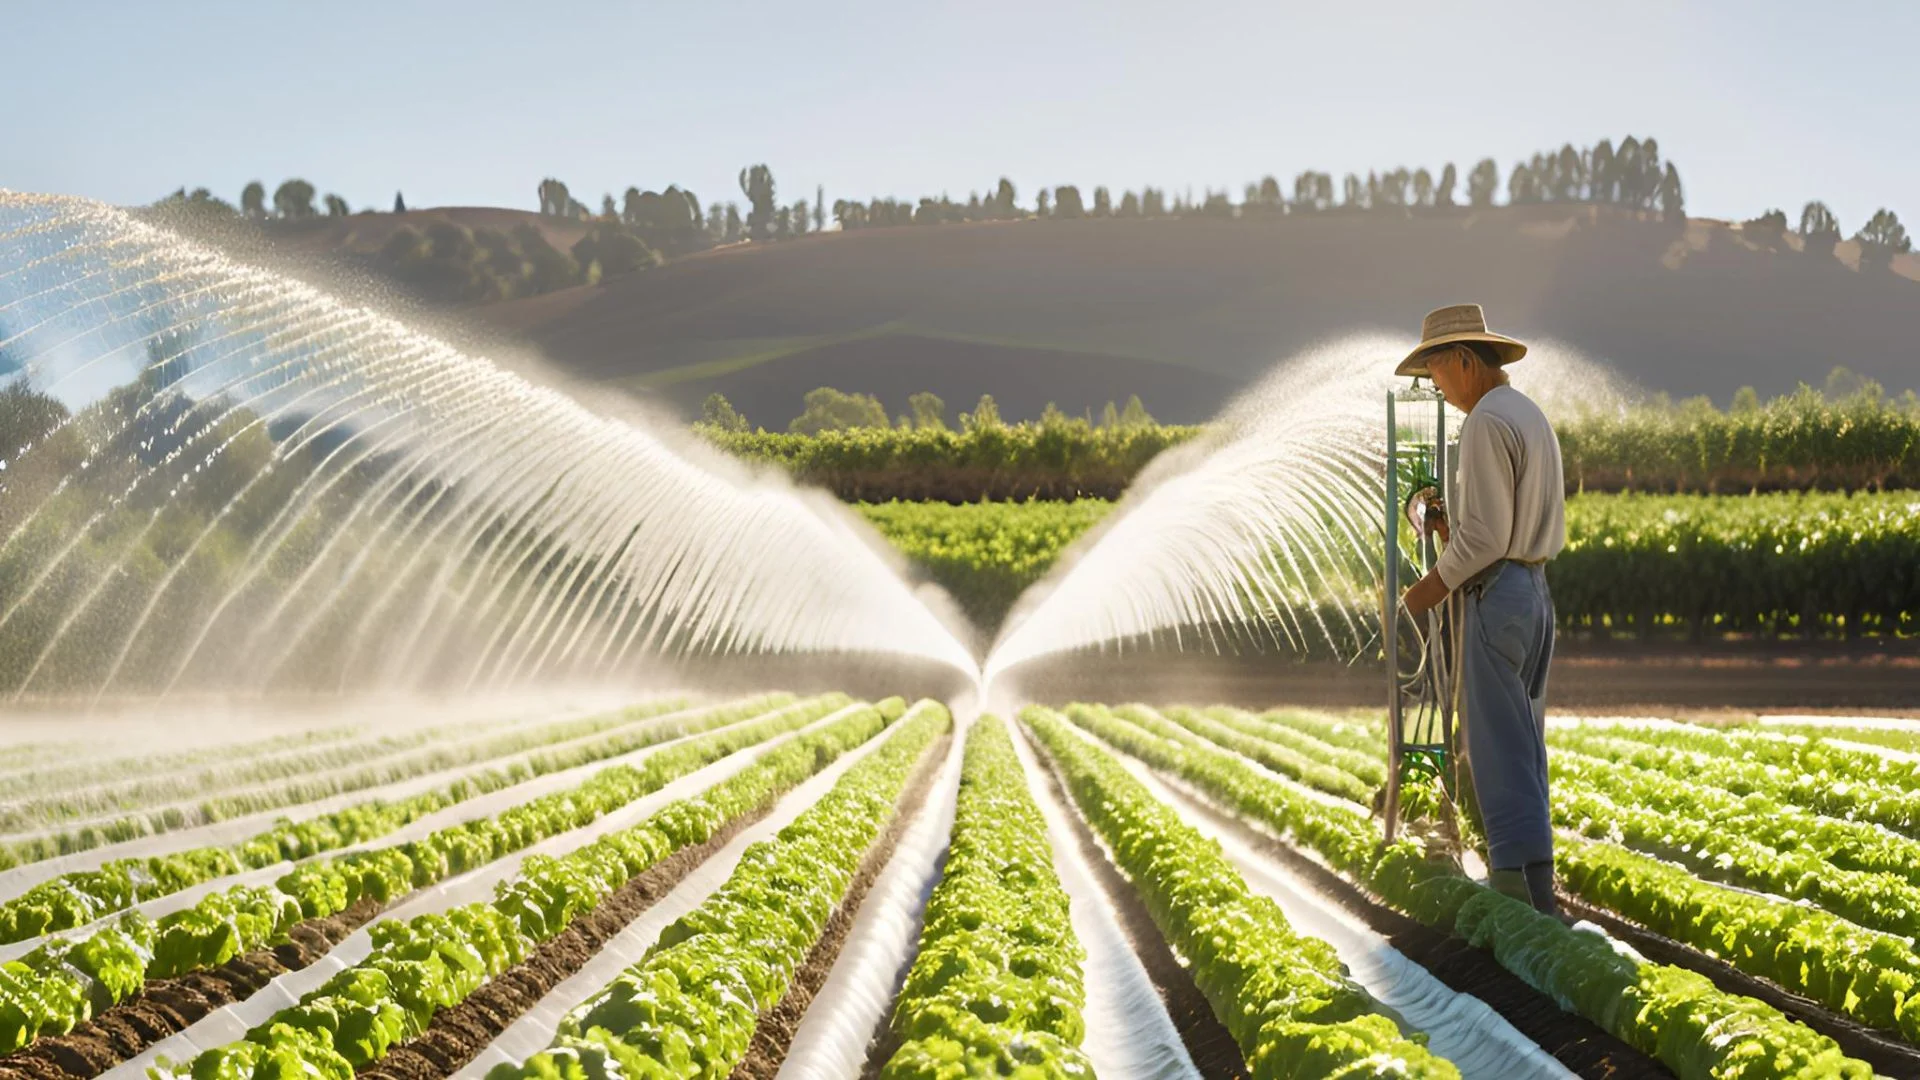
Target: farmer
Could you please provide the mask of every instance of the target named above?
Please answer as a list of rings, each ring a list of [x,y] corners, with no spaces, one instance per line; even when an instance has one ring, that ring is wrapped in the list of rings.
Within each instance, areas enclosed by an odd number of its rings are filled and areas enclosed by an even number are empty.
[[[1538,405],[1510,385],[1505,368],[1527,354],[1525,344],[1489,331],[1480,305],[1466,304],[1435,309],[1423,321],[1422,341],[1396,369],[1397,376],[1427,376],[1450,404],[1468,415],[1459,431],[1458,470],[1442,534],[1448,542],[1432,570],[1406,592],[1405,606],[1418,622],[1452,593],[1464,592],[1461,671],[1465,736],[1475,793],[1482,811],[1493,887],[1544,912],[1555,913],[1544,708],[1554,633],[1554,613],[1543,566],[1565,546],[1564,482],[1558,437]]]

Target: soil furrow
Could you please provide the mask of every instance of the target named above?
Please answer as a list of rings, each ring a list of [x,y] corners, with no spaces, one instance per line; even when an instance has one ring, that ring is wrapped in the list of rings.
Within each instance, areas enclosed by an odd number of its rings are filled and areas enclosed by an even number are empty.
[[[384,908],[370,898],[333,917],[305,921],[293,927],[285,944],[244,954],[217,968],[149,982],[142,989],[66,1035],[43,1038],[0,1060],[0,1080],[88,1080],[145,1051],[148,1047],[183,1030],[218,1009],[251,996],[280,975],[310,966]]]
[[[849,887],[782,999],[772,1008],[760,1013],[746,1057],[731,1072],[728,1080],[772,1080],[780,1070],[806,1010],[830,974],[844,946],[861,905],[892,856],[903,834],[923,808],[942,763],[948,756],[954,736],[949,733],[928,749],[906,784],[891,823],[866,853]],[[869,1059],[876,1044],[869,1042]]]
[[[754,812],[740,816],[702,844],[681,849],[635,877],[570,924],[563,932],[536,948],[527,960],[482,985],[462,1003],[440,1011],[422,1035],[392,1047],[383,1059],[358,1071],[357,1077],[379,1080],[436,1080],[455,1074],[556,986],[580,970],[612,938],[682,882],[695,869],[746,828],[766,816],[777,802],[775,797]]]
[[[1159,996],[1195,1066],[1205,1080],[1239,1080],[1252,1076],[1241,1050],[1187,970],[1175,954],[1130,883],[1109,858],[1062,781],[1053,762],[1042,747],[1036,746],[1046,782],[1053,796],[1068,810],[1067,816],[1081,850]]]

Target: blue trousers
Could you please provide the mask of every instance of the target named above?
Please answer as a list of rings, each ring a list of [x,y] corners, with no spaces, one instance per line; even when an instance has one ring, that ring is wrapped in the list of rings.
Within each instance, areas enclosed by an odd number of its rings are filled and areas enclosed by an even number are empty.
[[[1482,812],[1491,869],[1510,869],[1553,858],[1553,837],[1549,805],[1547,753],[1545,743],[1545,695],[1554,639],[1554,613],[1543,567],[1502,561],[1465,588],[1461,668],[1465,734],[1476,796]]]

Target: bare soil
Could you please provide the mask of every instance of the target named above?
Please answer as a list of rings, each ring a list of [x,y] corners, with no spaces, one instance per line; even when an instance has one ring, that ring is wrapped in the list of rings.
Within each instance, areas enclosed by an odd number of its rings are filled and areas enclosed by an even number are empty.
[[[1151,917],[1147,907],[1100,844],[1064,785],[1044,747],[1035,744],[1051,794],[1068,809],[1068,818],[1080,848],[1159,997],[1196,1068],[1206,1080],[1242,1080],[1252,1075],[1239,1047]]]
[[[746,1057],[731,1072],[728,1080],[773,1080],[783,1064],[804,1014],[825,982],[841,952],[862,903],[893,854],[905,830],[919,814],[932,787],[932,780],[950,749],[951,734],[931,746],[908,781],[889,826],[866,853],[847,892],[830,917],[820,939],[815,943],[784,996],[774,1007],[760,1014]],[[877,1048],[869,1043],[869,1060]]]
[[[668,893],[737,834],[772,810],[772,802],[735,820],[704,843],[681,849],[638,875],[568,926],[565,931],[539,946],[528,959],[482,985],[462,1003],[438,1013],[422,1035],[391,1048],[387,1056],[356,1075],[371,1080],[432,1080],[453,1075],[554,988],[580,970],[608,941]]]
[[[383,908],[370,898],[335,916],[304,921],[290,930],[290,942],[242,955],[215,969],[149,982],[142,989],[66,1035],[40,1039],[21,1050],[0,1059],[0,1080],[85,1080],[96,1077],[222,1007],[251,996],[281,974],[310,966]]]
[[[1688,968],[1707,976],[1721,991],[1760,999],[1792,1018],[1835,1040],[1847,1055],[1868,1062],[1879,1076],[1920,1077],[1920,1049],[1891,1034],[1861,1024],[1768,981],[1746,974],[1719,959],[1633,923],[1612,912],[1592,906],[1562,891],[1559,901],[1564,911],[1597,924],[1656,962]]]
[[[1476,948],[1446,932],[1427,926],[1387,906],[1344,877],[1298,851],[1208,803],[1202,795],[1194,800],[1211,822],[1238,835],[1383,935],[1394,948],[1425,968],[1450,989],[1479,998],[1568,1069],[1587,1080],[1671,1080],[1671,1070],[1579,1016],[1567,1012],[1499,964],[1490,950]]]

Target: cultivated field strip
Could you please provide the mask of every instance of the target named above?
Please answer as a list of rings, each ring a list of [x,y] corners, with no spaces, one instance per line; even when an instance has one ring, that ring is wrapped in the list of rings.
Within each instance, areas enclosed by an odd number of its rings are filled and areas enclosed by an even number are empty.
[[[1086,995],[1081,1012],[1086,1028],[1081,1045],[1096,1075],[1154,1080],[1198,1080],[1200,1074],[1151,978],[1100,882],[1090,858],[1106,859],[1096,845],[1089,854],[1076,831],[1077,818],[1067,795],[1057,786],[1022,725],[1014,725],[1013,734],[1028,792],[1042,814],[1057,876],[1068,897],[1073,934],[1086,949],[1083,983]]]
[[[307,966],[354,928],[409,893],[450,880],[544,839],[576,830],[690,772],[774,736],[805,727],[845,699],[833,695],[770,711],[760,701],[710,710],[707,733],[658,750],[637,767],[602,768],[578,786],[438,831],[424,840],[302,864],[268,887],[236,887],[156,921],[126,918],[76,944],[57,939],[16,964],[17,989],[39,1004],[1,1035],[8,1050],[33,1042],[27,1054],[55,1058],[67,1075],[89,1076],[99,1071],[95,1063],[128,1057],[168,1029],[177,1030],[229,999],[246,997],[280,970]],[[321,921],[332,935],[325,945],[310,941],[302,956],[247,959],[262,947]],[[160,1029],[139,1015],[158,988],[198,979],[202,992],[189,1004],[158,1002],[169,1012]],[[101,1011],[103,1023],[124,1014],[139,1035],[115,1027],[101,1038],[70,1030]],[[199,973],[221,974],[234,964],[244,965],[221,985],[208,985]],[[74,1048],[57,1041],[43,1051],[35,1036],[68,1038]],[[758,720],[736,725],[739,715],[762,714]]]
[[[229,763],[255,763],[269,760],[279,755],[336,751],[349,746],[409,745],[414,738],[436,737],[431,728],[397,735],[386,731],[375,735],[359,724],[340,724],[227,745],[149,754],[137,754],[64,765],[56,763],[65,758],[84,756],[85,750],[78,746],[51,762],[35,764],[27,747],[7,746],[7,766],[0,770],[0,798],[15,799],[27,796],[43,796],[135,778],[167,777]]]
[[[343,858],[426,840],[438,831],[493,815],[584,782],[602,769],[620,766],[636,766],[654,753],[702,735],[791,710],[819,710],[820,700],[781,705],[783,695],[752,699],[666,714],[657,718],[659,725],[688,724],[683,732],[614,757],[547,774],[430,812],[395,830],[337,848],[206,881],[127,908],[106,913],[90,924],[57,932],[63,936],[77,939],[118,919],[125,910],[155,919],[193,905],[206,895],[238,885],[261,885],[273,883],[300,864],[322,858]],[[51,934],[0,945],[0,961],[22,956],[37,948]],[[726,721],[710,729],[697,722],[708,717]]]
[[[1060,770],[1080,810],[1110,846],[1114,858],[1145,899],[1157,925],[1190,966],[1195,981],[1235,1039],[1255,1075],[1327,1075],[1368,1062],[1393,1062],[1399,1076],[1440,1078],[1459,1077],[1457,1068],[1409,1039],[1371,996],[1344,975],[1339,959],[1325,942],[1295,933],[1273,901],[1257,897],[1215,847],[1143,787],[1105,751],[1076,735],[1062,718],[1048,709],[1030,708],[1021,714]]]
[[[1407,841],[1382,849],[1376,828],[1361,811],[1343,812],[1311,798],[1262,767],[1169,722],[1153,723],[1136,711],[1125,720],[1102,707],[1074,706],[1067,713],[1077,724],[1159,770],[1183,779],[1224,809],[1263,823],[1422,922],[1446,928],[1476,945],[1490,946],[1501,963],[1536,989],[1670,1067],[1683,1078],[1725,1075],[1741,1061],[1772,1060],[1792,1075],[1869,1076],[1873,1070],[1864,1062],[1848,1059],[1832,1039],[1795,1022],[1760,1001],[1723,992],[1698,972],[1645,962],[1592,934],[1574,932],[1559,922],[1424,861]]]
[[[635,827],[676,802],[691,799],[749,769],[769,753],[813,733],[822,732],[869,710],[866,706],[855,704],[839,708],[799,729],[769,739],[753,748],[754,752],[727,756],[674,780],[614,813],[406,898],[385,912],[386,920],[406,921],[488,899],[498,885],[511,879],[532,856],[562,856],[617,831]],[[372,927],[362,927],[312,966],[282,974],[257,995],[219,1010],[110,1071],[107,1075],[126,1080],[145,1080],[147,1069],[162,1058],[182,1062],[240,1040],[279,1011],[316,992],[338,973],[366,959],[374,950]]]
[[[421,1056],[410,1048],[435,1031],[440,1015],[455,1011],[486,984],[499,990],[527,965],[563,962],[555,953],[582,946],[575,923],[615,905],[629,886],[685,850],[698,847],[853,745],[863,742],[887,726],[883,713],[869,706],[852,706],[741,763],[742,767],[688,796],[638,815],[631,813],[588,836],[572,836],[567,850],[530,857],[490,885],[491,900],[468,887],[457,906],[397,914],[370,929],[367,949],[352,966],[335,972],[321,985],[257,1023],[246,1037],[206,1051],[180,1069],[198,1074],[249,1068],[263,1060],[297,1061],[311,1071],[368,1070],[393,1054]],[[348,1017],[366,1004],[368,986],[374,987],[377,1015],[363,1030]]]
[[[0,905],[0,941],[14,941],[80,926],[142,900],[161,896],[200,882],[282,862],[299,862],[321,852],[346,850],[433,818],[444,820],[446,811],[492,796],[514,801],[513,791],[531,780],[601,764],[634,750],[731,723],[791,699],[782,695],[666,714],[654,712],[611,735],[528,752],[500,766],[467,771],[442,787],[431,783],[403,798],[362,797],[337,810],[298,822],[279,819],[265,831],[246,836],[232,845],[178,848],[145,858],[107,861],[95,869],[70,871],[37,881]]]
[[[759,1016],[776,1005],[819,934],[872,837],[881,831],[910,773],[951,723],[944,706],[922,701],[888,731],[820,772],[780,801],[771,814],[738,835],[517,1020],[456,1075],[474,1078],[500,1066],[522,1076],[564,1059],[629,1060],[636,1049],[618,1036],[634,1034],[623,1018],[643,986],[657,988],[680,1004],[662,1006],[657,1053],[675,1058],[674,1074],[689,1070],[695,1041],[708,1075],[724,1076],[747,1057]],[[728,957],[727,972],[697,966],[705,975],[690,982],[674,974],[704,955]],[[769,932],[757,945],[736,935],[751,925]]]
[[[670,697],[587,718],[471,737],[415,748],[391,759],[322,770],[141,810],[137,813],[64,824],[53,830],[8,839],[0,849],[16,862],[28,862],[125,840],[149,837],[234,819],[267,814],[338,795],[360,793],[402,781],[491,764],[505,770],[546,753],[576,752],[599,741],[616,742],[621,732],[685,705],[684,699]]]
[[[1716,747],[1723,734],[1674,722],[1633,720],[1583,725],[1557,721],[1551,729],[1555,824],[1563,833],[1555,859],[1563,887],[1578,899],[1787,990],[1839,1016],[1920,1045],[1920,1018],[1904,1006],[1920,979],[1920,956],[1912,942],[1920,917],[1920,843],[1875,824],[1821,816],[1761,793],[1779,788],[1783,771],[1777,764],[1738,757],[1756,736],[1743,731]],[[1691,781],[1703,764],[1745,795]],[[1821,752],[1801,739],[1790,748],[1794,761],[1811,761]],[[1920,1066],[1920,1057],[1883,1049],[1884,1058]],[[1597,758],[1570,748],[1576,746],[1608,754]]]
[[[1530,1077],[1571,1079],[1570,1072],[1478,998],[1448,988],[1360,920],[1344,913],[1337,901],[1261,852],[1254,838],[1272,836],[1220,813],[1199,793],[1179,780],[1159,776],[1137,759],[1119,757],[1120,763],[1149,791],[1216,844],[1257,894],[1273,899],[1297,931],[1333,945],[1351,978],[1407,1025],[1427,1035],[1429,1048],[1454,1063],[1465,1077]]]
[[[926,802],[903,831],[889,859],[860,904],[847,931],[845,943],[795,1029],[777,1076],[782,1080],[856,1080],[870,1065],[870,1047],[889,1020],[899,987],[921,939],[928,898],[941,882],[957,820],[964,753],[978,722],[957,724],[955,737],[930,784]]]
[[[249,753],[244,745],[233,754],[198,759],[180,768],[126,766],[127,775],[114,776],[118,769],[70,784],[54,782],[28,784],[0,809],[0,841],[11,842],[91,829],[104,831],[139,810],[159,824],[192,823],[192,807],[218,820],[296,804],[282,801],[321,787],[332,793],[353,791],[453,765],[509,756],[513,747],[551,746],[619,727],[688,705],[684,698],[663,698],[638,706],[563,720],[512,724],[493,722],[441,724],[373,735],[357,732],[346,741],[281,739],[268,751]],[[359,782],[365,776],[378,779],[374,785]]]

